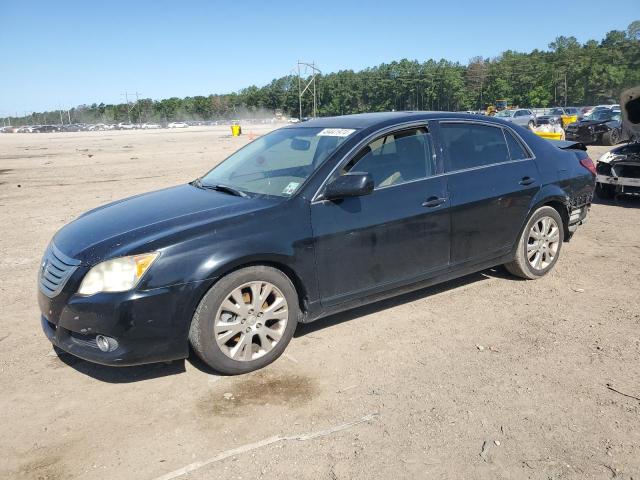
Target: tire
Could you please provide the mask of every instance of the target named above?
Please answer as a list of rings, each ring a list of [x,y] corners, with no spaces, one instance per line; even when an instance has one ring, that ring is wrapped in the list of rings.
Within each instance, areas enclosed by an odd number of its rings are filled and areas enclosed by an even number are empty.
[[[613,199],[616,193],[616,189],[614,185],[600,183],[596,183],[595,192],[598,197],[602,199]]]
[[[533,130],[535,126],[535,124],[533,120],[532,120],[528,122],[528,128],[531,130]]]
[[[614,129],[607,132],[602,135],[602,140],[603,144],[610,146],[616,145],[619,142],[620,136],[619,132],[615,129]]]
[[[251,266],[234,271],[219,280],[204,296],[194,314],[189,333],[189,340],[198,357],[217,372],[230,375],[247,373],[261,368],[275,361],[283,352],[292,338],[301,314],[296,289],[288,277],[282,271],[266,266]],[[239,298],[244,312],[254,312],[250,314],[241,313],[231,314],[229,310],[225,310],[225,306],[234,305],[240,310],[240,304],[230,300],[234,292],[242,292],[232,298]],[[276,314],[267,312],[277,302],[270,299],[284,300],[285,312],[281,306]],[[265,310],[264,315],[278,315],[283,318],[277,321],[269,318],[261,325],[259,315],[263,315],[262,310]],[[253,297],[253,285],[263,285],[256,301]],[[227,344],[219,345],[220,340],[237,331],[235,335],[229,338]],[[267,292],[267,285],[273,287],[267,297],[262,301],[262,292]],[[251,309],[256,303],[262,304],[257,314]],[[230,322],[229,332],[225,330],[226,321]],[[231,358],[235,348],[237,358]],[[275,302],[264,308],[268,301]],[[274,341],[276,332],[280,336]],[[270,344],[263,348],[263,342]],[[260,353],[263,349],[267,353]]]
[[[515,257],[513,261],[505,264],[505,268],[512,274],[519,277],[532,280],[537,279],[547,274],[554,266],[560,255],[564,237],[564,226],[560,214],[552,207],[548,206],[544,206],[537,209],[530,218],[523,229],[518,240]],[[550,233],[547,237],[540,236],[540,240],[534,240],[532,245],[530,242],[530,235],[533,235],[532,230],[534,226],[540,231],[545,219],[551,219],[555,224],[549,223],[549,225],[557,227],[557,232]],[[536,251],[540,253],[542,260],[539,266],[541,268],[536,268],[528,258],[529,247],[533,247]],[[537,249],[536,244],[546,245],[546,250],[542,251]],[[552,244],[550,240],[556,238],[557,233],[557,241]],[[538,257],[533,256],[533,264]],[[545,238],[549,241],[545,244]],[[543,261],[546,258],[548,262]]]

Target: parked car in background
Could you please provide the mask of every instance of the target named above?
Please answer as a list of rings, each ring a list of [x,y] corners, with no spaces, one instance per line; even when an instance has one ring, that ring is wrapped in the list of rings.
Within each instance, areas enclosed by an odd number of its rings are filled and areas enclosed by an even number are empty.
[[[562,124],[562,116],[574,116],[578,117],[578,120],[582,119],[584,115],[582,109],[578,107],[554,107],[549,110],[549,112],[543,115],[537,115],[537,125],[554,124]]]
[[[527,109],[513,109],[509,110],[503,110],[496,113],[494,117],[507,121],[511,122],[518,125],[532,129],[537,125],[536,116],[531,110]]]
[[[187,123],[183,122],[171,122],[167,124],[167,128],[187,128],[189,125]]]
[[[41,125],[37,127],[34,127],[33,132],[36,133],[45,133],[60,132],[61,130],[61,126],[59,125]]]
[[[117,130],[132,130],[136,127],[134,125],[129,123],[125,123],[121,122],[122,123],[118,123],[116,127]]]
[[[640,194],[640,143],[636,142],[629,143],[615,148],[601,156],[598,160],[596,167],[597,171],[596,184],[596,194],[601,198],[610,199],[619,194]]]
[[[62,125],[60,128],[60,131],[67,132],[76,132],[83,131],[84,129],[82,125],[76,124],[70,124],[66,125]]]
[[[161,125],[160,124],[152,123],[144,123],[141,125],[141,129],[160,129],[161,127]]]
[[[591,114],[578,121],[567,126],[565,130],[565,139],[572,140],[584,143],[601,143],[605,145],[615,145],[622,141],[630,139],[628,132],[622,128],[622,121],[620,112],[616,112],[609,108],[595,108]]]
[[[605,105],[600,105],[593,107],[593,109],[591,113],[593,113],[593,111],[604,110],[620,110],[620,105],[618,104],[603,104]]]
[[[569,141],[556,146],[527,129],[498,118],[431,112],[389,112],[316,119],[278,129],[255,140],[191,183],[119,200],[85,213],[56,232],[40,263],[38,295],[42,329],[54,345],[86,360],[111,365],[126,365],[179,359],[189,355],[189,345],[210,367],[227,374],[241,374],[266,366],[282,354],[299,323],[310,322],[333,313],[502,264],[515,276],[536,280],[551,271],[560,257],[563,242],[568,241],[587,215],[594,187],[595,167],[582,148]]]

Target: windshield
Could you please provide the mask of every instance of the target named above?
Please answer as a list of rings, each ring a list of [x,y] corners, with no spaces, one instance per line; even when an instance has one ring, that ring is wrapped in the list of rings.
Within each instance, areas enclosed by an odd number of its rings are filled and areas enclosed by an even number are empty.
[[[612,111],[608,109],[598,109],[600,110],[595,110],[586,118],[589,120],[594,120],[598,121],[607,120],[618,119],[615,117],[620,117]]]
[[[202,186],[209,187],[223,185],[245,193],[287,197],[293,195],[304,182],[355,130],[347,129],[299,128],[282,128],[261,137],[230,156],[201,179]]]
[[[562,109],[558,108],[555,108],[551,109],[549,114],[552,115],[563,115],[564,113]]]
[[[495,117],[511,117],[514,115],[514,111],[512,110],[503,110],[501,111],[496,113]]]

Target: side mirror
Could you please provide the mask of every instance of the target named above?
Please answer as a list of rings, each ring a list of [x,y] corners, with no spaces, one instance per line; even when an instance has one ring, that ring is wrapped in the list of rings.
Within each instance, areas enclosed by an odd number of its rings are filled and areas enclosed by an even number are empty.
[[[373,192],[374,186],[374,182],[372,177],[369,173],[357,172],[350,172],[336,178],[325,186],[324,199],[329,200],[334,200],[349,197],[355,197],[367,195]]]

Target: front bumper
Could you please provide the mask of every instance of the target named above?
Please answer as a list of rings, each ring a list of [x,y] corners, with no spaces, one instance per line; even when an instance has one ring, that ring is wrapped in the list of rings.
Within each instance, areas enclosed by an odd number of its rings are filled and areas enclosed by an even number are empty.
[[[135,291],[119,293],[101,293],[87,297],[63,292],[52,299],[38,291],[38,300],[41,313],[41,325],[46,336],[54,345],[67,352],[83,359],[100,364],[125,366],[173,360],[188,357],[188,334],[191,317],[199,299],[199,289],[203,286],[201,281],[176,286],[143,291]],[[97,346],[95,339],[98,333],[117,339],[118,347],[111,352],[102,352]]]
[[[640,194],[640,178],[611,176],[600,174],[598,174],[596,178],[597,183],[612,185],[616,187],[616,192],[620,194]]]
[[[565,130],[565,140],[576,141],[583,143],[598,143],[601,134],[587,130],[581,129],[579,130]]]

